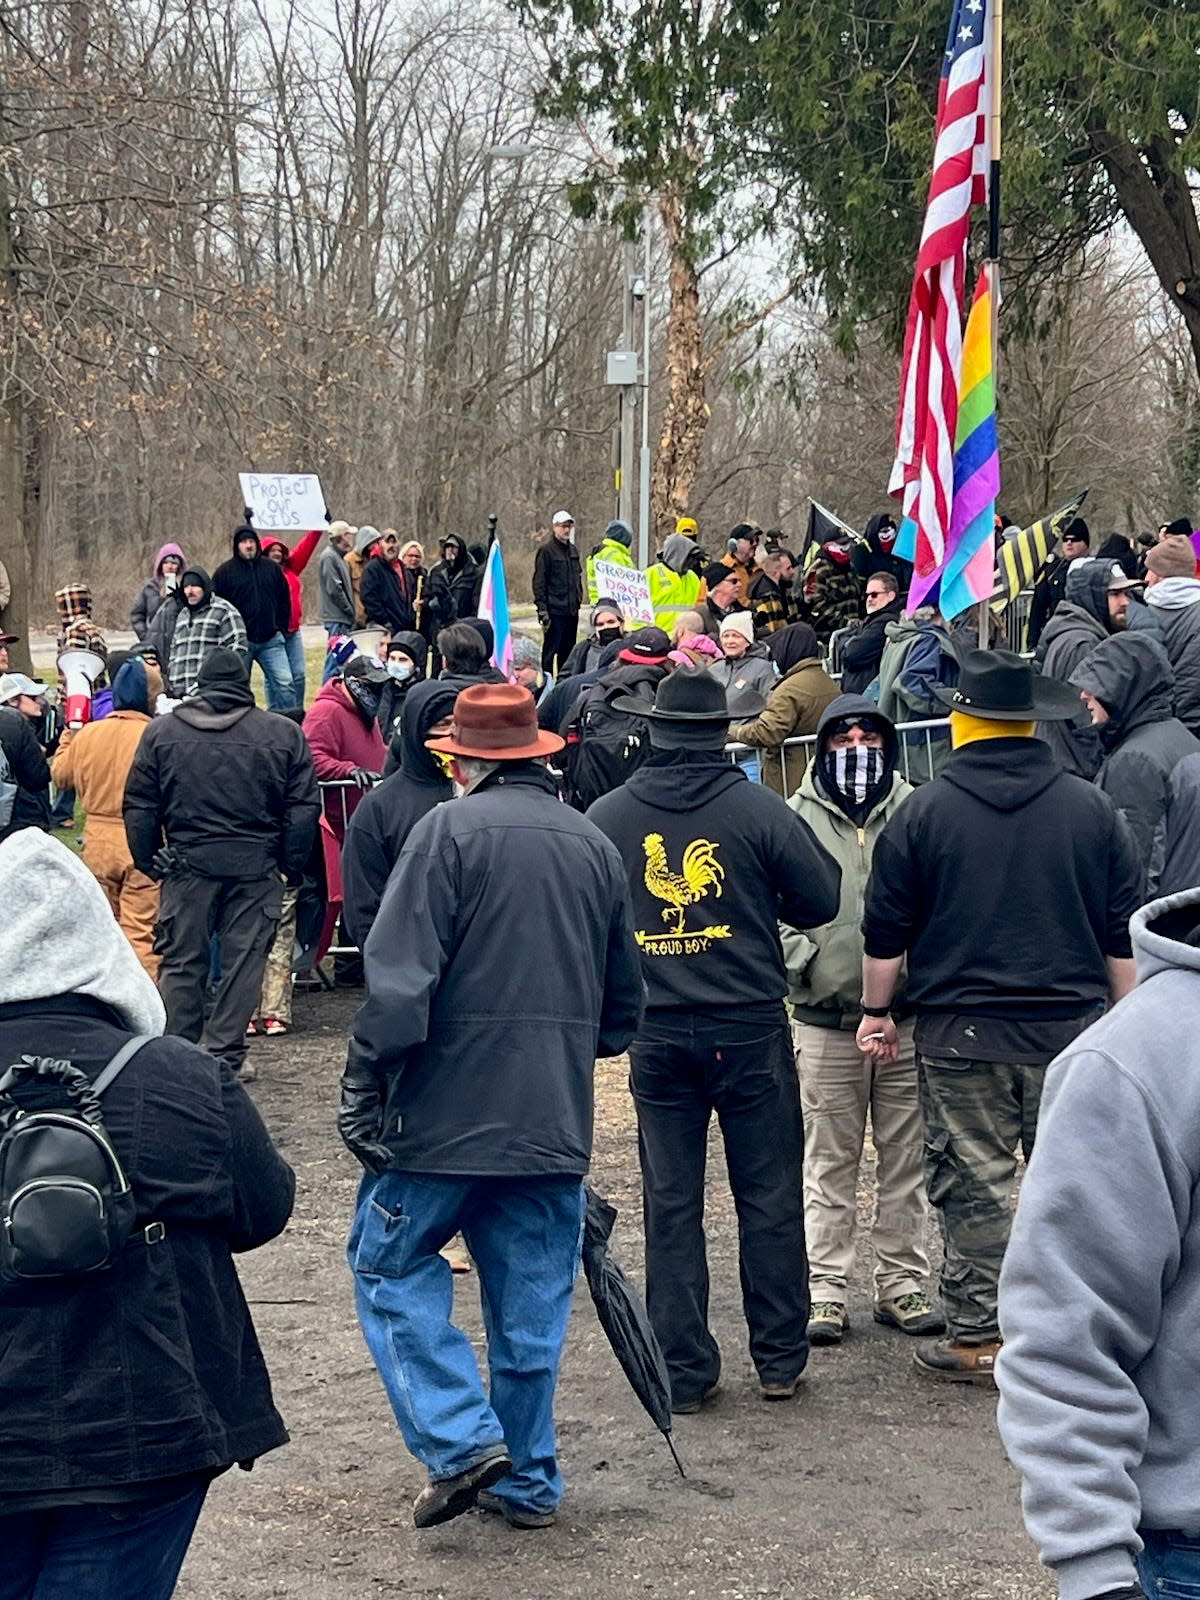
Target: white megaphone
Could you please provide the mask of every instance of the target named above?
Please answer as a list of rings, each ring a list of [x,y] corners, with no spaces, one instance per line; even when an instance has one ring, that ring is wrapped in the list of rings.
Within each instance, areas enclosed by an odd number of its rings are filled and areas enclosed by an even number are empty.
[[[69,649],[59,654],[57,662],[58,670],[66,685],[66,725],[74,731],[90,722],[94,684],[104,674],[106,662],[98,653],[84,649]]]

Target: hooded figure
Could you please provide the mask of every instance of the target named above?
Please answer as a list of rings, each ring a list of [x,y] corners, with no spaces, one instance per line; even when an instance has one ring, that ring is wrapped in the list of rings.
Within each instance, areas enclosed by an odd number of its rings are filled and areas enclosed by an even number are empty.
[[[1043,676],[1066,683],[1090,652],[1099,644],[1127,626],[1128,590],[1136,586],[1113,563],[1096,559],[1076,560],[1067,574],[1065,596],[1042,632],[1037,653]],[[1040,723],[1037,735],[1049,744],[1063,770],[1090,779],[1095,776],[1102,758],[1100,744],[1083,709],[1074,722]]]
[[[341,789],[339,802],[326,807],[325,816],[339,841],[364,792],[382,772],[387,751],[377,721],[383,688],[390,680],[382,667],[360,655],[352,659],[338,675],[322,686],[305,718],[303,732],[309,743],[318,781],[352,785]]]
[[[351,580],[355,605],[355,619],[359,629],[365,626],[366,618],[360,592],[362,575],[372,550],[382,537],[379,529],[371,524],[363,524],[354,532],[352,548],[344,558]]]
[[[608,646],[622,638],[625,631],[623,612],[616,602],[602,598],[595,602],[590,613],[588,636],[577,643],[566,660],[560,680],[585,672],[590,672],[600,665],[601,657]]]
[[[92,620],[92,597],[90,586],[85,583],[71,583],[55,591],[55,599],[60,621],[60,628],[57,647],[59,652],[71,649],[89,650],[103,657],[107,657],[107,646],[102,632]]]
[[[470,684],[465,680],[439,679],[416,684],[407,696],[403,726],[393,744],[399,759],[383,782],[367,793],[354,813],[346,833],[341,860],[346,928],[359,949],[365,944],[389,878],[409,833],[419,820],[441,802],[452,798],[453,788],[442,761],[425,746],[436,725],[450,720],[457,695]]]
[[[852,552],[851,565],[856,575],[865,583],[873,573],[884,571],[891,573],[897,580],[901,601],[906,596],[912,580],[913,565],[893,553],[897,538],[897,526],[889,513],[873,515],[868,521],[864,533],[864,542],[855,544]]]
[[[586,563],[587,588],[589,604],[595,606],[605,592],[603,586],[598,586],[595,570],[597,560],[631,570],[636,566],[632,554],[633,532],[629,524],[620,519],[615,519],[608,524],[602,542],[593,550]]]
[[[852,547],[848,539],[832,539],[820,545],[808,566],[804,576],[803,593],[813,625],[822,644],[826,645],[834,632],[859,620],[862,613],[862,590],[864,585],[854,570],[851,559]]]
[[[243,524],[235,528],[232,537],[232,557],[218,567],[212,578],[213,593],[233,605],[244,621],[248,642],[252,645],[263,643],[288,631],[291,612],[291,596],[282,567],[264,556],[259,536],[251,526]],[[243,555],[238,546],[253,544],[253,554]]]
[[[381,690],[377,720],[382,738],[387,745],[399,731],[403,708],[411,690],[427,676],[429,645],[422,635],[412,630],[400,630],[388,641],[385,663],[389,681]]]
[[[237,608],[213,593],[212,580],[204,569],[192,565],[181,576],[179,593],[182,598],[169,637],[168,655],[159,654],[160,665],[164,666],[169,693],[179,699],[194,692],[202,667],[214,649],[225,648],[244,655],[247,645],[245,627]],[[164,617],[169,616],[168,606],[163,605],[150,634],[157,648],[158,632]]]
[[[839,689],[823,669],[815,629],[807,623],[795,623],[771,636],[767,647],[781,677],[771,692],[764,710],[752,720],[735,723],[730,729],[730,740],[763,749],[763,782],[784,797],[795,790],[804,774],[807,753],[796,749],[784,752],[784,741],[815,732],[822,712],[839,694]]]
[[[687,535],[676,533],[666,539],[659,559],[647,572],[651,605],[654,613],[655,624],[670,636],[673,632],[679,612],[696,608],[701,592],[700,568],[704,565],[704,554],[695,539]]]
[[[428,604],[422,609],[422,629],[432,640],[441,628],[476,614],[482,583],[482,569],[470,558],[465,539],[453,532],[441,543],[442,557],[430,571],[427,589]]]
[[[1146,606],[1157,622],[1175,674],[1175,712],[1191,731],[1200,733],[1200,580],[1194,576],[1194,559],[1190,543],[1165,541],[1149,551],[1146,558]],[[1193,569],[1188,571],[1189,557],[1193,562]]]
[[[183,551],[178,544],[169,541],[161,546],[156,555],[151,577],[141,586],[131,608],[130,622],[139,642],[145,640],[150,625],[168,593],[176,592],[185,562]],[[171,571],[164,572],[165,562],[171,562]]]
[[[1105,757],[1094,782],[1110,796],[1131,827],[1144,871],[1157,880],[1162,858],[1161,832],[1171,775],[1178,762],[1200,752],[1200,741],[1172,714],[1173,676],[1164,646],[1143,633],[1116,636],[1095,647],[1071,677],[1071,684],[1088,697]]]

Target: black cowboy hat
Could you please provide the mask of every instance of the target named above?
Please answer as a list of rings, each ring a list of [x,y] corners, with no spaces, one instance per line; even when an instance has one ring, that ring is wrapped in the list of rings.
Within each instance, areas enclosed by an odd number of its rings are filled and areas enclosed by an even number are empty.
[[[653,707],[648,707],[645,701],[631,695],[616,698],[612,703],[614,709],[652,721],[726,723],[732,720],[723,686],[704,668],[692,670],[679,668],[663,679],[657,688]]]
[[[1074,719],[1082,710],[1078,691],[1065,684],[1037,674],[1031,664],[1007,649],[986,650],[974,649],[967,653],[961,665],[958,685],[954,687],[933,686],[934,695],[951,710],[994,721],[1062,721]]]

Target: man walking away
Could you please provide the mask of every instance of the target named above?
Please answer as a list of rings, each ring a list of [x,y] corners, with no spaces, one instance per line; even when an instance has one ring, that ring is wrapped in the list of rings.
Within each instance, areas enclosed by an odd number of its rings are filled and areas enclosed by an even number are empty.
[[[1078,563],[1067,575],[1064,599],[1043,631],[1038,651],[1043,676],[1066,685],[1090,651],[1113,634],[1126,631],[1131,591],[1138,585],[1127,578],[1118,564],[1096,560]],[[1098,770],[1103,753],[1084,713],[1078,710],[1071,720],[1039,723],[1036,735],[1048,744],[1063,770],[1090,779]]]
[[[451,735],[431,741],[432,750],[453,757],[452,773],[465,798],[436,808],[415,825],[400,855],[365,947],[368,999],[356,1016],[343,1085],[339,1130],[366,1169],[349,1243],[360,1322],[409,1450],[428,1470],[430,1482],[413,1504],[415,1526],[427,1528],[460,1515],[495,1485],[485,1504],[519,1528],[551,1525],[562,1494],[553,1417],[554,1393],[580,1251],[584,1177],[592,1154],[594,1059],[624,1051],[640,1019],[642,995],[622,861],[592,824],[561,803],[543,763],[562,741],[538,730],[532,697],[516,685],[473,685],[457,697]],[[469,1340],[451,1321],[451,1266],[438,1253],[460,1230],[479,1271],[486,1324],[491,1394],[485,1395]],[[530,945],[529,905],[546,907],[552,915]]]
[[[1146,632],[1116,635],[1095,648],[1072,676],[1071,683],[1080,691],[1106,754],[1094,783],[1107,793],[1130,825],[1143,874],[1157,876],[1162,860],[1162,830],[1171,775],[1178,762],[1200,752],[1200,742],[1172,712],[1173,676],[1165,648]]]
[[[704,553],[693,536],[679,531],[667,537],[657,561],[648,569],[647,578],[655,624],[673,638],[680,612],[697,607],[701,589],[700,571],[704,564]]]
[[[285,641],[291,617],[291,597],[282,568],[263,554],[258,534],[247,522],[233,530],[233,556],[216,569],[212,583],[214,593],[234,606],[245,623],[247,642],[246,656],[248,668],[258,662],[266,681],[269,710],[283,710],[297,704]]]
[[[561,510],[554,513],[550,539],[539,547],[535,560],[532,584],[533,597],[543,631],[542,670],[561,673],[577,639],[579,614],[583,596],[583,585],[579,555],[572,541],[574,521],[569,512]]]
[[[624,708],[648,721],[654,754],[626,784],[596,802],[587,815],[616,845],[629,877],[648,999],[645,1023],[630,1049],[632,1090],[637,1112],[645,1214],[647,1305],[670,1375],[673,1411],[694,1413],[718,1387],[722,1358],[707,1318],[709,1280],[702,1221],[707,1132],[714,1111],[719,1121],[738,1219],[741,1280],[751,1353],[765,1400],[791,1398],[807,1362],[809,1299],[801,1190],[803,1135],[797,1082],[783,1002],[788,987],[778,922],[800,929],[827,923],[837,912],[839,870],[780,799],[724,759],[729,717],[724,692],[706,670],[679,669],[662,681],[650,711],[633,699]]]
[[[245,1032],[259,999],[267,957],[281,913],[283,882],[298,886],[314,839],[319,806],[313,763],[302,731],[293,721],[256,708],[245,664],[234,652],[218,648],[201,668],[196,694],[145,729],[131,767],[124,798],[125,830],[137,870],[162,883],[156,949],[161,958],[159,984],[167,1008],[168,1030],[194,1043],[205,1033],[208,1050],[245,1078],[255,1075],[245,1064]],[[213,934],[218,944],[220,981],[207,1025],[203,1016]]]
[[[217,649],[231,650],[244,657],[247,649],[246,630],[240,614],[229,602],[214,595],[210,577],[204,569],[191,566],[181,576],[182,604],[170,633],[169,657],[159,652],[159,663],[164,665],[169,693],[178,699],[194,693],[204,664]],[[170,616],[167,603],[160,611],[151,629],[152,639],[164,617]]]
[[[948,1335],[917,1347],[915,1365],[928,1378],[990,1385],[999,1342],[996,1291],[1008,1233],[1016,1145],[1032,1152],[1045,1066],[1132,982],[1128,922],[1141,897],[1142,877],[1129,829],[1106,794],[1060,770],[1045,745],[1033,737],[1035,722],[1074,714],[1074,690],[1036,676],[1031,665],[1005,649],[966,654],[957,688],[940,694],[950,711],[954,750],[941,774],[910,797],[886,826],[875,848],[864,911],[864,970],[859,1047],[876,1061],[897,1060],[900,1036],[890,1009],[906,956],[924,1124],[926,1188],[940,1218],[945,1251],[941,1287]]]
[[[1200,892],[1194,890],[1148,904],[1133,918],[1132,941],[1139,982],[1131,995],[1062,1053],[1048,1074],[1036,1149],[1024,1180],[1001,1280],[1000,1317],[1005,1342],[997,1366],[1000,1430],[1008,1454],[1022,1475],[1024,1520],[1044,1562],[1055,1572],[1060,1600],[1140,1600],[1200,1593],[1200,1419],[1196,1383],[1196,1330],[1200,1314],[1200,1081],[1184,1045],[1200,1030]]]
[[[876,1204],[872,1230],[875,1320],[912,1335],[940,1333],[946,1324],[928,1299],[930,1266],[923,1244],[927,1211],[922,1181],[922,1130],[911,1016],[902,996],[894,1003],[900,1047],[897,1061],[880,1064],[861,1051],[853,1035],[860,1019],[863,943],[860,929],[872,853],[883,829],[914,790],[896,772],[899,744],[894,726],[865,698],[844,695],[826,708],[819,725],[816,755],[790,805],[841,869],[840,903],[833,921],[804,933],[783,929],[805,1129],[804,1197],[812,1311],[808,1332],[813,1344],[839,1344],[850,1325],[846,1303],[857,1219],[858,1181],[868,1110],[876,1156]]]
[[[1175,713],[1194,734],[1200,732],[1200,580],[1195,577],[1195,554],[1189,541],[1164,540],[1148,552],[1146,559],[1146,603],[1158,623],[1174,673],[1175,683]]]

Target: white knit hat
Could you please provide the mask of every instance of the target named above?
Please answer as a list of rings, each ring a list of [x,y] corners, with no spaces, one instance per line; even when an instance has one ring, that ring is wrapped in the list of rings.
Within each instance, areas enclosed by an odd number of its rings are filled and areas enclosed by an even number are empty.
[[[720,622],[719,629],[721,636],[730,631],[740,633],[750,645],[754,643],[754,629],[753,618],[750,612],[746,611],[728,613]]]

